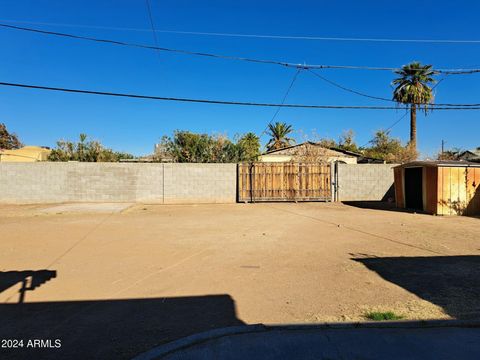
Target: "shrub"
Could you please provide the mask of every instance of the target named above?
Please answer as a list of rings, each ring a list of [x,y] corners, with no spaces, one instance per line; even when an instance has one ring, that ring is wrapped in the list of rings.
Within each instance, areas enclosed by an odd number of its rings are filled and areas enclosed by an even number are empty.
[[[386,312],[370,312],[366,314],[365,315],[366,318],[373,321],[382,321],[399,320],[403,318],[403,316],[397,315],[393,312],[390,311]]]

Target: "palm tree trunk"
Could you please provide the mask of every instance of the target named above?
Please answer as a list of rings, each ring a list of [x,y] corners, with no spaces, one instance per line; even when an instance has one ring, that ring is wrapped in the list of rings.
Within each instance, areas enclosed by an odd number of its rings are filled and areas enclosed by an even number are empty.
[[[417,128],[416,123],[416,105],[412,103],[411,107],[410,126],[410,147],[411,145],[415,151],[416,149]]]

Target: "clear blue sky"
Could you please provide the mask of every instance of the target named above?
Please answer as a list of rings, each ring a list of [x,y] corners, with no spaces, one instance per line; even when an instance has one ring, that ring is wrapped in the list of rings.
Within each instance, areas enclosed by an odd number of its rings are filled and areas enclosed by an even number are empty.
[[[279,103],[294,74],[294,69],[196,57],[92,43],[0,29],[0,81],[167,96]],[[308,36],[455,39],[480,39],[478,20],[480,3],[473,1],[405,1],[401,3],[386,1],[218,1],[150,0],[156,29],[170,30]],[[0,119],[26,143],[51,146],[60,138],[75,139],[82,131],[112,148],[139,154],[149,153],[160,137],[177,129],[233,135],[250,131],[261,133],[276,109],[176,103],[68,94],[0,87]],[[307,63],[383,66],[399,67],[415,59],[438,67],[480,67],[480,44],[375,43],[235,38],[158,33],[159,46],[206,52]],[[9,20],[144,29],[150,28],[145,2],[141,0],[86,0],[78,1],[2,0],[0,4],[0,20]],[[344,130],[353,129],[360,146],[368,141],[376,129],[387,127],[403,115],[403,111],[327,110],[283,109],[276,119],[292,124],[296,130],[308,134],[315,131],[319,136],[337,138]],[[440,147],[441,140],[445,138],[448,147],[472,148],[480,145],[480,111],[437,111],[418,118],[419,148],[423,156],[434,154]],[[337,89],[304,71],[299,76],[286,102],[293,103],[348,105],[389,105],[380,101],[367,99]],[[323,75],[343,85],[377,96],[390,97],[392,74],[386,72],[322,70]],[[480,103],[480,74],[449,77],[437,87],[436,103]],[[59,26],[16,24],[50,30],[149,44],[153,44],[152,32],[147,31],[113,30]],[[406,116],[392,131],[393,135],[407,141],[410,123]]]

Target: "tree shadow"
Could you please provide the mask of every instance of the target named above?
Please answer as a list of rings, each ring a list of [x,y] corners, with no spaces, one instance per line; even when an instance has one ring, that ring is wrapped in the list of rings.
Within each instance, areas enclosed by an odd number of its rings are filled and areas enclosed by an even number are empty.
[[[0,271],[0,293],[17,284],[18,283],[22,283],[21,287],[19,291],[19,298],[18,302],[23,303],[25,299],[26,292],[35,290],[37,288],[48,281],[56,277],[56,271],[52,270],[26,270],[24,271],[8,271],[4,272]]]
[[[454,200],[448,199],[448,201],[444,200],[439,201],[439,204],[446,208],[451,210],[457,215],[461,215],[476,218],[480,218],[480,186],[475,192],[471,198],[465,201],[459,200]]]
[[[473,196],[470,200],[464,212],[464,215],[472,217],[479,218],[480,220],[480,187],[477,187],[477,188],[474,195]]]
[[[413,293],[423,299],[442,307],[445,312],[456,319],[480,319],[480,256],[467,255],[465,256],[406,257],[362,258],[357,257],[352,259],[363,264],[369,269],[376,272],[383,278]]]
[[[128,359],[155,346],[193,334],[213,329],[245,324],[236,317],[235,304],[229,294],[217,295],[162,298],[128,299],[77,301],[42,302],[34,303],[0,304],[0,339],[35,339],[50,340],[54,347],[56,338],[61,340],[61,348],[31,349],[0,349],[5,352],[8,359],[84,359],[88,358],[107,359]]]

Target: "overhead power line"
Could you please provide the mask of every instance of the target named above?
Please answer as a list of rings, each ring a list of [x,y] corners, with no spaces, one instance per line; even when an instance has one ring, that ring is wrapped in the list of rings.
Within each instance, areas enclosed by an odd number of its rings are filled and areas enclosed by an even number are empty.
[[[385,131],[389,131],[394,127],[410,113],[406,112],[405,113],[405,114],[395,121],[395,122],[385,129]]]
[[[326,82],[336,87],[348,92],[365,97],[373,99],[385,101],[390,102],[395,102],[391,99],[380,97],[370,95],[351,89],[343,86],[335,82],[330,80],[314,71],[312,69],[308,69],[309,73],[310,72],[317,77]]]
[[[284,104],[293,86],[296,81],[298,76],[300,73],[302,69],[298,69],[295,74],[286,91],[282,99],[281,104],[282,105]],[[268,129],[269,125],[275,120],[278,114],[282,108],[282,106],[279,106],[272,117],[272,118],[267,125],[260,135],[260,138],[265,134]]]
[[[159,48],[159,43],[157,37],[157,35],[155,27],[151,10],[150,2],[149,0],[145,0],[146,4],[147,11],[151,28],[153,36],[155,47]]]
[[[181,98],[173,97],[166,97],[146,95],[106,92],[78,89],[51,87],[37,85],[14,83],[4,82],[0,82],[0,86],[24,88],[60,92],[75,93],[106,96],[128,98],[178,102],[201,103],[225,105],[230,105],[264,107],[306,108],[309,109],[352,109],[375,110],[398,110],[406,107],[392,106],[368,106],[346,105],[322,105],[300,104],[284,104],[266,103],[250,102],[230,101],[207,99]],[[431,109],[440,110],[480,110],[480,104],[474,107],[472,103],[470,107],[445,107],[431,106]]]
[[[402,69],[396,67],[383,67],[363,66],[341,65],[307,64],[253,58],[215,54],[211,53],[197,52],[180,49],[175,49],[121,41],[84,36],[66,33],[56,32],[38,29],[29,28],[0,23],[0,27],[52,36],[64,37],[74,39],[102,43],[106,43],[121,46],[133,47],[189,55],[240,61],[276,65],[287,67],[310,69],[333,69],[356,70],[387,71],[397,71]],[[480,69],[436,69],[434,72],[454,75],[480,73]]]
[[[388,132],[394,127],[410,113],[407,110],[404,114],[388,127],[383,131]],[[366,142],[366,143],[361,146],[360,147],[360,148],[364,148],[365,147],[370,143],[371,143],[371,140],[370,140]]]
[[[474,40],[463,39],[459,40],[455,39],[406,39],[384,38],[368,38],[346,37],[336,37],[314,36],[303,36],[281,35],[257,34],[228,33],[210,32],[184,31],[168,30],[159,30],[159,32],[176,34],[193,35],[215,36],[224,37],[258,38],[267,39],[299,40],[335,41],[354,42],[374,42],[397,43],[433,43],[442,44],[440,43],[449,44],[480,44],[480,40],[472,39]]]
[[[377,38],[342,37],[312,36],[281,35],[265,34],[253,34],[235,33],[213,32],[185,31],[161,29],[155,32],[185,35],[196,35],[205,36],[228,37],[255,38],[267,39],[294,40],[338,41],[351,42],[376,42],[399,43],[415,43],[458,44],[480,44],[480,40],[474,39],[415,39]],[[87,25],[79,24],[24,21],[4,19],[0,21],[5,22],[23,24],[51,26],[79,28],[98,29],[124,31],[135,31],[146,32],[151,30],[142,28],[116,27]]]
[[[395,100],[387,98],[370,95],[356,90],[354,90],[339,84],[325,77],[310,69],[306,69],[310,72],[319,78],[328,83],[345,91],[364,97],[379,100],[385,101],[393,103],[397,103]],[[479,106],[480,104],[463,104],[441,103],[433,103],[428,106],[434,105],[435,106],[461,106],[466,107],[475,106]],[[432,88],[433,91],[441,82],[445,80],[448,75],[444,75],[444,77],[437,82]]]

